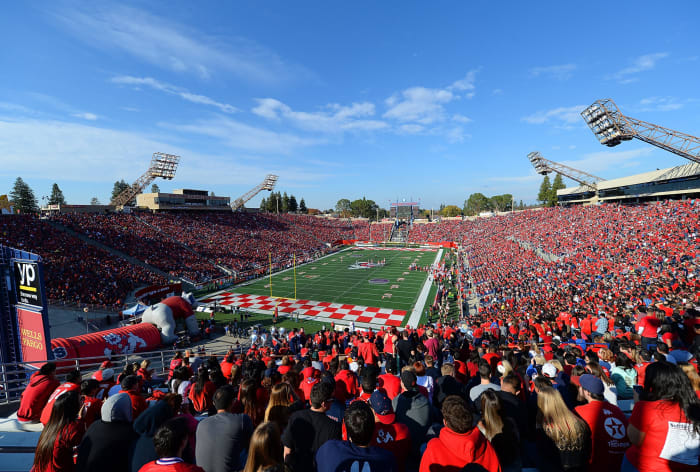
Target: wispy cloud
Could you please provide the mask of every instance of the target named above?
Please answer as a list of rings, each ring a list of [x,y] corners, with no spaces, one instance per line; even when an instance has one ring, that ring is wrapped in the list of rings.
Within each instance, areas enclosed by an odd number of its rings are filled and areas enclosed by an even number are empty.
[[[79,118],[90,121],[95,121],[98,119],[98,115],[92,113],[86,112],[82,112],[84,113],[77,113],[70,115],[77,118]]]
[[[65,29],[92,47],[120,51],[147,63],[172,71],[190,74],[206,79],[218,73],[231,74],[247,80],[275,83],[293,78],[308,78],[313,75],[302,67],[286,63],[275,53],[255,42],[239,37],[227,37],[225,42],[211,38],[184,25],[173,22],[152,14],[145,10],[118,4],[107,5],[91,3],[78,8],[53,9],[50,14]]]
[[[560,107],[548,110],[540,111],[522,118],[522,121],[532,124],[544,124],[549,122],[562,123],[569,125],[581,122],[580,112],[587,106],[583,105],[575,105],[577,106],[565,107]]]
[[[463,97],[470,98],[474,96],[476,88],[475,83],[479,68],[468,71],[464,78],[457,80],[443,88],[429,88],[421,86],[414,86],[394,94],[384,101],[388,109],[382,117],[404,123],[411,122],[416,124],[427,125],[446,120],[447,116],[445,105]]]
[[[354,103],[349,106],[345,106],[338,104],[330,104],[325,106],[323,110],[311,112],[296,111],[281,101],[271,98],[256,99],[257,105],[251,111],[255,114],[270,120],[278,121],[284,119],[299,128],[308,131],[331,133],[340,133],[348,131],[372,131],[385,129],[389,126],[383,121],[370,118],[375,115],[375,105],[368,102]]]
[[[150,149],[182,155],[177,177],[179,185],[199,185],[205,188],[211,185],[246,185],[262,179],[265,174],[276,171],[287,182],[305,182],[323,180],[329,175],[288,163],[287,159],[263,158],[257,155],[243,160],[237,151],[235,157],[224,152],[216,155],[208,154],[189,149],[185,146],[174,145],[172,137],[109,129],[87,124],[35,119],[19,120],[5,120],[0,118],[0,166],[2,174],[62,181],[95,183],[108,182],[123,178],[129,181],[137,178],[142,171],[134,162],[141,162],[147,166]],[[87,203],[87,197],[84,202],[77,201],[66,195],[74,203]],[[260,139],[270,139],[270,135],[263,135]]]
[[[157,80],[149,77],[142,78],[129,76],[118,76],[111,79],[114,84],[129,85],[137,87],[145,86],[172,95],[178,96],[184,100],[194,103],[216,107],[221,111],[227,113],[235,113],[239,109],[229,104],[219,102],[209,97],[203,95],[191,93],[187,89],[163,82]]]
[[[653,53],[640,56],[634,59],[630,65],[609,76],[608,79],[613,79],[622,84],[632,83],[638,80],[637,74],[646,71],[654,69],[656,65],[659,61],[668,57],[670,55],[666,52],[660,52],[658,53]]]
[[[529,70],[530,76],[535,78],[540,77],[546,77],[558,80],[566,80],[573,77],[573,73],[577,68],[577,64],[563,64],[561,65],[557,65],[538,67],[534,67]]]
[[[591,173],[598,173],[622,167],[634,167],[640,164],[634,159],[643,158],[651,154],[654,150],[651,148],[641,148],[632,150],[616,151],[603,151],[585,154],[582,159],[566,161],[562,161],[563,164]],[[603,174],[598,176],[605,177]]]
[[[684,103],[673,97],[648,97],[640,100],[639,104],[641,107],[639,111],[645,112],[654,111],[672,111],[680,109],[684,107]]]
[[[165,129],[182,133],[188,133],[206,136],[217,139],[221,143],[232,148],[255,152],[288,154],[297,149],[324,143],[322,139],[307,138],[288,133],[280,133],[247,124],[222,116],[211,119],[198,120],[191,123],[171,123],[163,122],[158,125]]]

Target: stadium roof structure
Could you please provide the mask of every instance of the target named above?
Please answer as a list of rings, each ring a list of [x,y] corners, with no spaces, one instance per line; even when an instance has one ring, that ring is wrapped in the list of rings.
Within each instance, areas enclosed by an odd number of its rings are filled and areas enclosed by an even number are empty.
[[[583,186],[571,187],[557,191],[557,196],[560,204],[594,203],[608,201],[642,201],[669,198],[678,198],[696,196],[700,195],[700,163],[691,163],[685,165],[652,171],[599,182],[596,194],[591,194],[590,189]]]

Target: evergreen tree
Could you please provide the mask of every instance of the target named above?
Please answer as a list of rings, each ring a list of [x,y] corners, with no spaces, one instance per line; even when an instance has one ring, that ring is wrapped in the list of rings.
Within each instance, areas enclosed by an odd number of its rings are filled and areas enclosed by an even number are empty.
[[[545,175],[539,191],[537,199],[544,205],[547,205],[550,200],[551,188],[550,181],[548,175]]]
[[[126,189],[130,187],[128,183],[126,183],[123,179],[115,182],[113,188],[111,196],[111,200],[113,200]]]
[[[289,211],[289,198],[286,192],[287,191],[285,191],[281,200],[280,205],[280,212],[285,213]]]
[[[289,196],[288,211],[293,213],[297,212],[298,208],[298,204],[294,195]]]
[[[521,210],[525,208],[525,206],[522,199],[521,201],[520,199],[519,205],[519,209]]]
[[[38,205],[37,200],[31,188],[25,183],[20,176],[16,180],[12,190],[9,195],[10,199],[13,203],[14,209],[24,214],[38,212]]]
[[[549,201],[549,206],[557,206],[557,190],[566,188],[563,182],[562,175],[557,173],[553,181]]]
[[[92,205],[99,205],[101,204],[98,198],[96,197],[92,197],[90,203]]]
[[[54,205],[64,205],[66,204],[64,196],[62,192],[57,183],[54,183],[52,187],[52,191],[49,199],[47,204]]]
[[[303,198],[302,197],[299,203],[299,212],[304,214],[308,213],[308,210],[306,206],[305,202]]]
[[[263,197],[260,203],[259,208],[261,211],[265,212],[267,209],[267,203],[265,198]]]
[[[160,193],[160,190],[158,185],[154,183],[151,187],[151,193]]]

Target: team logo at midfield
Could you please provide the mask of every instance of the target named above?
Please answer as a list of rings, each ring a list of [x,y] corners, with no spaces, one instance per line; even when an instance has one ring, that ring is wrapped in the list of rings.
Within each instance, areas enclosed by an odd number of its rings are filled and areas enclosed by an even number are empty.
[[[364,269],[368,269],[378,267],[383,267],[385,264],[382,262],[359,262],[359,261],[349,266],[350,271],[351,270]]]

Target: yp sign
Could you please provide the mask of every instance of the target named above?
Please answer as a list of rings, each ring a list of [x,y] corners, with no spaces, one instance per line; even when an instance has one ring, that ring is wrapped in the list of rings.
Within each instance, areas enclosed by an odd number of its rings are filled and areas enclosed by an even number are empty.
[[[14,273],[16,285],[16,299],[18,303],[29,305],[39,308],[43,307],[42,303],[41,282],[39,273],[38,262],[28,261],[14,260]]]

